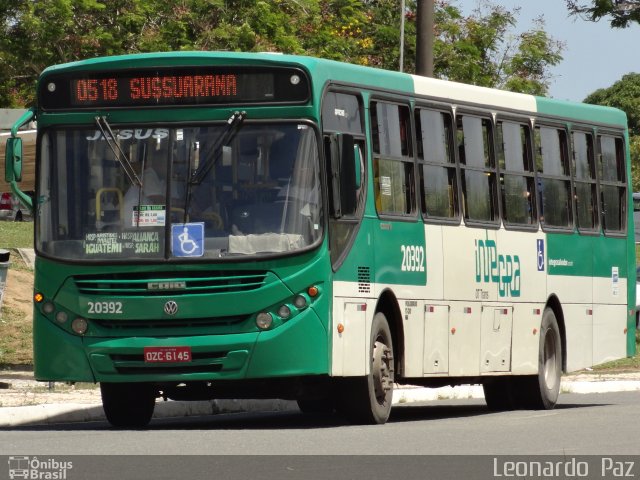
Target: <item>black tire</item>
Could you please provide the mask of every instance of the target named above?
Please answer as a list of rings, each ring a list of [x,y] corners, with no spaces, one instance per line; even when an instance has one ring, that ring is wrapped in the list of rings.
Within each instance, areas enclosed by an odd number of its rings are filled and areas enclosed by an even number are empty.
[[[543,409],[554,409],[559,395],[562,371],[562,346],[559,328],[553,309],[546,308],[543,315],[540,333],[538,364],[538,375],[523,377],[520,380],[521,385],[518,389],[518,407],[538,410]]]
[[[107,419],[112,426],[119,428],[143,428],[148,425],[152,417],[155,405],[156,390],[151,384],[119,383],[101,383],[100,385],[103,407]]]
[[[517,406],[514,397],[514,382],[512,378],[508,377],[496,377],[485,379],[482,384],[484,393],[485,400],[490,411],[507,411],[514,410]]]
[[[350,422],[361,424],[385,424],[390,414],[392,403],[394,379],[394,358],[392,337],[386,317],[383,313],[377,312],[373,319],[370,342],[370,372],[366,377],[345,378],[339,391],[337,408],[339,412],[344,414]]]

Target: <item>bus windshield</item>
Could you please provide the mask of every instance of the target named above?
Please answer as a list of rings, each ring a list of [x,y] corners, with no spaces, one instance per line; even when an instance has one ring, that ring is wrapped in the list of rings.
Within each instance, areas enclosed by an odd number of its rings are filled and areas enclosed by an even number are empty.
[[[100,128],[52,128],[45,131],[41,141],[41,167],[38,199],[36,245],[40,254],[63,259],[87,261],[133,260],[191,257],[207,259],[285,253],[303,249],[315,243],[322,235],[319,162],[318,145],[314,128],[304,123],[245,123],[230,135],[227,125],[169,126],[165,127],[136,125],[105,130]]]

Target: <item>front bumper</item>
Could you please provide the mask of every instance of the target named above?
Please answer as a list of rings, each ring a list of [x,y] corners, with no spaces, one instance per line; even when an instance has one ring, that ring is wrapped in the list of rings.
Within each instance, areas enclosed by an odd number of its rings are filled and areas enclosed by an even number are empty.
[[[329,350],[328,333],[314,310],[309,309],[294,319],[271,331],[218,335],[105,338],[78,337],[59,328],[37,312],[34,317],[34,345],[35,377],[39,381],[125,382],[173,382],[235,380],[329,374]],[[187,363],[145,363],[143,353],[144,347],[186,346],[191,348],[193,360]]]

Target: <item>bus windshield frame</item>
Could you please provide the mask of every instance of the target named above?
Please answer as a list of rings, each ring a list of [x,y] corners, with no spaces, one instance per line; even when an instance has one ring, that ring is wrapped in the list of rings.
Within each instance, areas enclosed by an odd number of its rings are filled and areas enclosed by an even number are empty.
[[[36,236],[36,248],[39,255],[70,262],[145,262],[197,260],[234,260],[296,253],[311,248],[320,242],[324,229],[321,187],[319,138],[317,128],[309,122],[291,120],[287,121],[246,121],[229,135],[227,123],[189,124],[140,124],[112,126],[114,138],[105,138],[109,133],[95,126],[47,128],[41,134]],[[120,151],[143,185],[138,187],[117,156]],[[197,175],[205,164],[211,169],[203,175]]]

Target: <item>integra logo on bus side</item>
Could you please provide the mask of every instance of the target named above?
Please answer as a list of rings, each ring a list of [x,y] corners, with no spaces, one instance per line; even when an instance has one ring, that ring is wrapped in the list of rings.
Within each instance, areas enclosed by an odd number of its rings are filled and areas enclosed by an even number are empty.
[[[488,239],[488,233],[484,240],[475,240],[475,277],[476,283],[497,283],[500,297],[520,297],[520,277],[521,273],[520,266],[520,260],[518,255],[506,255],[498,254],[497,246],[495,241]]]
[[[156,291],[160,291],[179,290],[186,289],[186,282],[182,281],[171,281],[167,282],[150,282],[146,285],[148,290]]]

